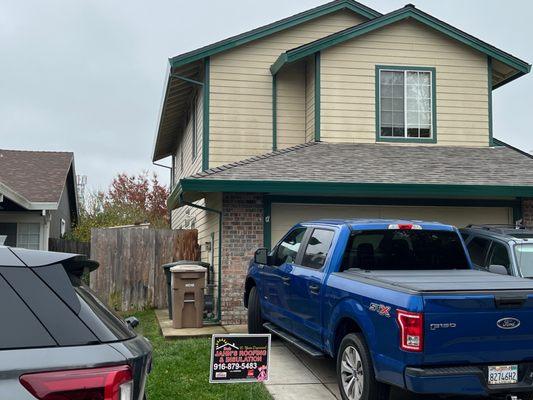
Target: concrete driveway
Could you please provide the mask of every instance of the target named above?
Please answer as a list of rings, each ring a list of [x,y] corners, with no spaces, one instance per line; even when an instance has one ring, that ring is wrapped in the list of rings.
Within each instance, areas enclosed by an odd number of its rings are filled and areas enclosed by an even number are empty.
[[[334,361],[329,359],[318,359],[307,356],[306,354],[274,337],[273,336],[270,369],[270,379],[266,386],[268,390],[275,400],[334,400],[341,399],[337,385]],[[435,396],[417,396],[397,389],[393,389],[390,400],[435,400]],[[447,400],[458,400],[461,398],[447,398]],[[476,400],[470,397],[469,400]]]

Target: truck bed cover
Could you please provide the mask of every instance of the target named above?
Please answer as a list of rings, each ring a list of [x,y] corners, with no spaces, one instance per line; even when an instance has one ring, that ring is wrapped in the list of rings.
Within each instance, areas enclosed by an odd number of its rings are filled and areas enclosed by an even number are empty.
[[[392,289],[412,293],[425,293],[444,292],[448,293],[465,292],[487,292],[520,290],[533,292],[533,280],[529,280],[510,276],[502,275],[476,270],[388,270],[364,271],[357,268],[334,274],[342,277]]]

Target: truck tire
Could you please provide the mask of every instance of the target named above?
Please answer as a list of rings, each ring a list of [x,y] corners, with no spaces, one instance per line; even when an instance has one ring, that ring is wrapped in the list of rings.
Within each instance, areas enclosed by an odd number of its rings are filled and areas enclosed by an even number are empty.
[[[371,357],[364,340],[361,334],[350,333],[343,338],[337,356],[337,376],[340,392],[343,400],[389,400],[390,387],[382,383],[376,381]]]
[[[263,326],[264,322],[261,313],[261,308],[260,304],[259,295],[255,286],[250,289],[248,301],[248,333],[254,334],[261,333],[267,332]]]

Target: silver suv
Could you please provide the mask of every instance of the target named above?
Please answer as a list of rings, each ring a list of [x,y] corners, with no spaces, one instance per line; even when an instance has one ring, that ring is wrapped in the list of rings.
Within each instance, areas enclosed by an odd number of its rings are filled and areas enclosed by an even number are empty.
[[[82,274],[98,267],[98,263],[79,255],[28,250],[0,246],[0,399],[26,400],[49,399],[143,400],[146,378],[151,366],[151,346],[147,339],[137,335],[132,328],[138,322],[134,319],[123,321],[106,308],[82,282]]]
[[[472,261],[476,268],[502,274],[506,274],[526,278],[533,278],[533,228],[508,226],[502,225],[470,225],[465,228],[461,229],[460,232],[465,242]]]

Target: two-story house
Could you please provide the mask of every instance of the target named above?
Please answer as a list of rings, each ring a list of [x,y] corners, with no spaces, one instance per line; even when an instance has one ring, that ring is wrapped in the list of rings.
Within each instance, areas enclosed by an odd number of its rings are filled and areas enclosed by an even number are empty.
[[[242,299],[245,273],[250,258],[257,247],[274,245],[292,224],[302,220],[322,218],[381,217],[433,220],[464,226],[471,223],[512,224],[522,219],[533,225],[533,158],[492,137],[492,91],[529,72],[531,65],[410,5],[384,15],[352,0],[337,0],[282,20],[170,59],[169,75],[152,159],[173,158],[173,189],[169,201],[173,228],[198,228],[204,261],[212,262],[219,269],[221,318],[224,323],[239,323],[245,319]]]

